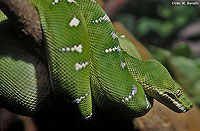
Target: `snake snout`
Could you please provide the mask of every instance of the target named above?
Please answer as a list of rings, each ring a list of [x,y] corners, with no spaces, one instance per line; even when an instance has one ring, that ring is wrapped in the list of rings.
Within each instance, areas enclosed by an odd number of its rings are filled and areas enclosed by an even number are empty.
[[[184,112],[186,112],[192,108],[192,105],[188,98],[186,98],[185,94],[181,93],[180,95],[175,94],[177,93],[173,94],[175,93],[164,92],[162,95],[162,98],[159,99],[159,101],[174,111],[179,113]]]

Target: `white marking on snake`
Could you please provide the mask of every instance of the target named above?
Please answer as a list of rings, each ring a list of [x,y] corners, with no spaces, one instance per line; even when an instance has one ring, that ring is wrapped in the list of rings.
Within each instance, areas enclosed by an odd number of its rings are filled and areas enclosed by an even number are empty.
[[[69,24],[71,27],[74,26],[78,26],[80,21],[75,17],[74,17]]]
[[[60,49],[64,52],[65,50],[65,48]]]
[[[75,50],[74,46],[73,48],[72,46],[71,51],[74,52]]]
[[[102,21],[106,21],[111,22],[111,21],[107,15],[106,14],[102,17],[101,17],[98,19],[92,21],[94,25],[95,24],[98,23]]]
[[[183,106],[178,109],[183,110],[181,111],[186,112],[186,110],[184,106]]]
[[[59,49],[59,51],[63,52],[68,51],[66,52],[72,51],[72,52],[76,51],[80,53],[82,53],[82,45],[80,44],[77,46],[76,44],[73,48],[72,46],[71,48],[66,46],[66,47]]]
[[[77,5],[78,7],[78,5],[75,0],[68,0],[69,3],[73,3]]]
[[[124,69],[126,65],[127,64],[121,61],[121,67]]]
[[[77,52],[81,53],[82,51],[82,45],[78,45],[78,46],[75,45],[74,47]]]
[[[70,48],[68,47],[66,47],[66,51],[70,51]]]
[[[119,36],[122,38],[123,38],[127,37],[124,35]]]
[[[119,45],[118,44],[117,49],[120,53],[121,50]]]
[[[92,117],[93,113],[92,113],[88,116],[84,118],[87,119],[88,119]]]
[[[132,97],[136,95],[137,91],[137,87],[134,85],[132,85],[132,92],[128,95],[130,96],[126,97],[123,101],[122,99],[122,102],[125,102],[132,98]]]
[[[112,30],[111,35],[113,39],[119,38],[118,37],[114,31],[113,32]]]
[[[146,95],[145,94],[146,99],[145,102],[147,106],[146,109],[148,109],[150,105]]]
[[[54,0],[54,2],[52,2],[52,5],[54,5],[60,1],[58,0]]]
[[[89,95],[90,91],[88,91],[85,95],[80,97],[81,98],[74,99],[76,100],[72,101],[78,104]]]
[[[102,19],[103,20],[110,22],[111,22],[110,18],[105,14]]]
[[[86,63],[78,62],[80,63],[76,63],[75,66],[75,70],[77,70],[77,71],[81,69],[86,67],[89,63],[90,62],[84,62]]]
[[[96,3],[96,1],[94,0],[90,0],[91,2]]]
[[[120,47],[118,46],[116,47],[115,45],[113,48],[105,49],[106,50],[102,52],[105,53],[103,52],[107,53],[110,53],[116,51],[120,51]]]

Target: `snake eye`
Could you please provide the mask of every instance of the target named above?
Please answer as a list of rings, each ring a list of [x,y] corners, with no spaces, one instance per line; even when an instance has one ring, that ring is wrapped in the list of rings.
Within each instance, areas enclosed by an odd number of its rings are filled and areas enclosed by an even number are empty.
[[[177,90],[176,92],[176,96],[179,97],[181,94],[181,90]]]

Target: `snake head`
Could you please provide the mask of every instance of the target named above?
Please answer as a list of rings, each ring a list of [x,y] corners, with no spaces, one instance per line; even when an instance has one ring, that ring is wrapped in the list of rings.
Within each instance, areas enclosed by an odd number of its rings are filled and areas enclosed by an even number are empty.
[[[158,101],[165,105],[169,108],[176,112],[182,113],[180,112],[186,112],[192,108],[192,105],[190,101],[186,96],[180,86],[176,83],[175,83],[173,88],[168,89],[168,88],[163,89],[165,90],[160,90],[155,94],[158,94],[154,96]]]
[[[144,90],[149,96],[154,98],[172,110],[176,112],[186,112],[193,107],[190,101],[186,96],[181,88],[173,79],[166,68],[159,62],[153,59],[149,60],[143,61],[140,57],[132,43],[131,44],[128,40],[124,41],[123,40],[123,39],[119,37],[120,43],[120,45],[123,50],[123,55],[126,62],[126,64],[130,72],[137,82],[141,84]]]
[[[134,78],[136,79],[136,81],[140,83],[145,91],[148,95],[154,98],[172,110],[176,112],[187,112],[191,107],[192,109],[192,105],[190,101],[186,96],[183,91],[180,85],[177,84],[173,79],[167,70],[162,64],[155,60],[151,60],[143,61],[145,62],[135,59],[137,58],[129,57],[127,54],[127,60],[130,62],[126,64],[129,66],[129,70]]]

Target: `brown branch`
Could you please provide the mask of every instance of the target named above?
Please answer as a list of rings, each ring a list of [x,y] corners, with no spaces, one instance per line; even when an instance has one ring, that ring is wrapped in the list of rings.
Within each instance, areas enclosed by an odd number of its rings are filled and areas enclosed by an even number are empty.
[[[106,12],[110,18],[113,18],[120,10],[124,5],[128,3],[128,0],[110,0],[106,2],[105,3],[103,7]]]
[[[182,131],[199,131],[200,129],[200,123],[199,125],[200,117],[200,113],[198,108],[195,104],[194,107],[192,109],[185,113],[178,113],[174,112],[162,104],[158,102],[155,99],[153,107],[149,113],[144,116],[137,118],[136,117],[133,121],[135,129],[139,130],[140,131]]]
[[[38,45],[40,45],[42,41],[42,32],[41,28],[40,19],[37,11],[31,3],[27,0],[0,0],[0,8],[8,18],[10,22],[11,22],[13,27],[19,36],[22,34],[23,36],[25,35],[26,40],[36,43]]]

